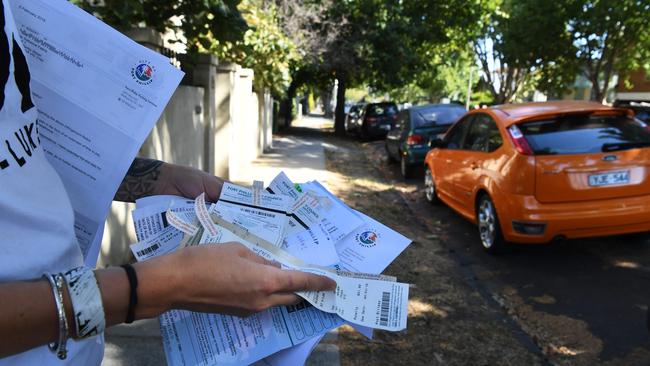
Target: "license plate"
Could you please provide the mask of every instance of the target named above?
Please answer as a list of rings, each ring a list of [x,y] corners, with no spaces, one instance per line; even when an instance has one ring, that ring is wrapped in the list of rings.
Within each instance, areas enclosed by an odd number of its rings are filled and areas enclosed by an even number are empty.
[[[380,128],[385,130],[390,131],[391,129],[391,125],[381,125]]]
[[[629,171],[618,171],[616,172],[607,173],[601,174],[593,174],[588,177],[590,186],[601,186],[616,185],[625,184],[629,183]]]

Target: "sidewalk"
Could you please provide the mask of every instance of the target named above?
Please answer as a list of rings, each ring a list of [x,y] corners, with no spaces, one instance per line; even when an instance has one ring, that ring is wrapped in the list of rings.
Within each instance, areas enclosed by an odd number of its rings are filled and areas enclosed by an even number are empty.
[[[323,140],[319,138],[304,136],[300,132],[274,136],[272,149],[252,163],[249,169],[238,180],[239,184],[250,185],[253,180],[262,180],[267,184],[282,170],[295,182],[303,182],[311,180],[317,180],[323,183],[327,183],[328,173],[325,167]],[[122,325],[110,328],[106,333],[106,349],[102,366],[140,365],[165,365],[165,358],[157,319],[139,321],[130,325]],[[335,343],[337,339],[337,332],[332,332],[318,345],[306,363],[309,366],[339,365],[340,361],[338,348]],[[316,129],[331,128],[333,122],[329,119],[310,117],[306,117],[302,119],[294,121],[292,128],[295,132],[306,129]]]
[[[315,129],[320,130],[333,127],[333,123],[331,119],[315,117],[305,117],[293,122],[292,129],[295,133],[274,136],[272,149],[264,154],[251,164],[249,168],[238,177],[237,184],[250,185],[255,180],[263,180],[266,185],[281,171],[285,172],[290,179],[295,182],[304,182],[316,179],[322,183],[326,183],[328,174],[325,168],[325,161],[323,143],[322,139],[305,136],[298,131],[309,129]]]

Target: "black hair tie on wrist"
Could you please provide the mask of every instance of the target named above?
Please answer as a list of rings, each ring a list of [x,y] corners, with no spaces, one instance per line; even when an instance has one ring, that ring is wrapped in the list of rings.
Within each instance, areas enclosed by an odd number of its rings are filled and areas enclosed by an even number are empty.
[[[127,317],[125,323],[129,324],[133,322],[135,317],[134,312],[135,312],[135,308],[138,302],[137,295],[137,290],[138,282],[136,272],[134,268],[129,264],[125,264],[121,266],[126,272],[130,286],[129,304],[128,306]]]

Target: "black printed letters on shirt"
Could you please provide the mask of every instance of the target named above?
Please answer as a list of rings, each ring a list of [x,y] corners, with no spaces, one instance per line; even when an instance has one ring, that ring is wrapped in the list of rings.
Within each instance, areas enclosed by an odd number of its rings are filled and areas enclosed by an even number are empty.
[[[24,113],[34,107],[31,97],[30,84],[31,77],[26,59],[14,35],[10,32],[13,51],[10,51],[9,35],[4,31],[6,24],[4,4],[0,2],[0,42],[0,110],[12,107],[5,104],[7,93],[7,87],[10,80],[11,58],[14,62],[14,78],[15,84],[21,96],[20,112]],[[38,146],[36,142],[40,141],[37,135],[38,128],[35,122],[31,122],[16,130],[2,137],[4,143],[0,145],[0,170],[7,169],[14,164],[11,159],[20,167],[24,166],[27,162],[26,158],[32,156],[33,152]]]

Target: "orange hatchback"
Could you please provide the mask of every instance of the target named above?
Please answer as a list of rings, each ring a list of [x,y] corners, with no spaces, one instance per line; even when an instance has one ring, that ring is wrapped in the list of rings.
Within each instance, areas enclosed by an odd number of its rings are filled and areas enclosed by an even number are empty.
[[[505,105],[471,111],[465,115],[448,131],[443,140],[432,141],[425,162],[425,197],[432,203],[439,199],[466,218],[477,224],[483,248],[489,252],[499,252],[508,242],[527,243],[545,243],[556,239],[588,237],[650,231],[650,127],[634,117],[633,112],[589,102],[545,102]]]

